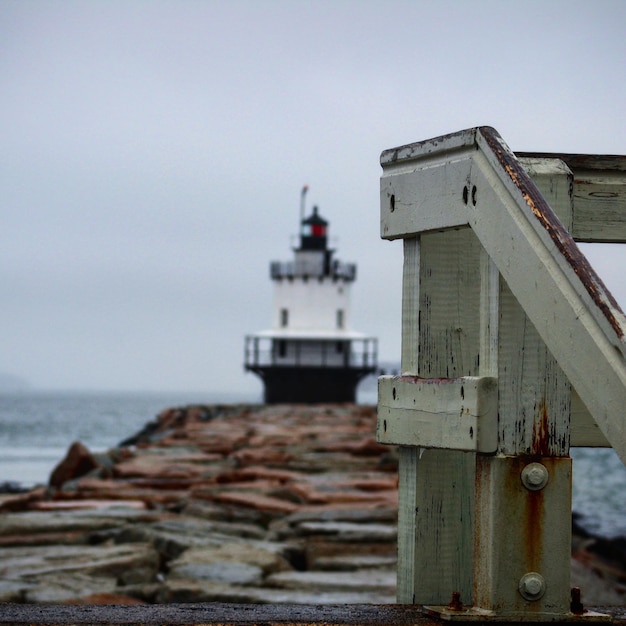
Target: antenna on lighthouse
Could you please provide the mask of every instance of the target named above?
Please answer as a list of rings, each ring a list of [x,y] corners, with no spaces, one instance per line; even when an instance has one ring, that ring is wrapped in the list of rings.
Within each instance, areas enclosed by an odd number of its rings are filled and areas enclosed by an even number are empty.
[[[298,230],[299,233],[301,225],[304,219],[305,205],[305,200],[306,194],[308,191],[308,185],[305,184],[302,188],[301,192],[300,213],[300,224]]]

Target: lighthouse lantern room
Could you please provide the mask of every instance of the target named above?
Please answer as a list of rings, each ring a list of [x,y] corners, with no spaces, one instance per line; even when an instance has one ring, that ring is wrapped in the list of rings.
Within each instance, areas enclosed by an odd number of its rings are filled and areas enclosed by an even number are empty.
[[[334,251],[328,248],[328,222],[321,217],[316,206],[309,217],[303,218],[306,187],[302,189],[299,247],[294,249],[294,260],[284,262],[276,261],[270,263],[270,275],[274,285],[273,321],[271,329],[245,336],[245,369],[254,372],[263,380],[265,403],[355,402],[358,382],[376,369],[378,339],[350,330],[350,288],[356,277],[356,264],[340,262],[333,257]]]

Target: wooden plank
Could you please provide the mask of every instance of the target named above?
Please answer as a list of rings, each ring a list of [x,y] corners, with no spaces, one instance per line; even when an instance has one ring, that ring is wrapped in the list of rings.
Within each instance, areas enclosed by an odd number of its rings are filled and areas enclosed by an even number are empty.
[[[481,376],[492,377],[497,377],[498,371],[499,327],[500,312],[499,307],[500,277],[499,271],[482,246],[481,245],[480,256],[480,317],[479,364],[478,371]]]
[[[420,241],[418,237],[410,237],[403,240],[404,255],[403,260],[402,295],[402,313],[401,372],[411,375],[417,375],[418,371],[419,337],[419,285],[420,263]]]
[[[416,575],[420,556],[417,552],[416,515],[418,508],[418,464],[419,450],[415,447],[401,446],[398,450],[398,488],[399,492],[398,523],[397,583],[396,597],[399,604],[416,604]]]
[[[469,228],[421,234],[418,376],[429,378],[448,378],[479,375],[480,321],[479,309],[481,298],[480,271],[480,243]],[[471,599],[473,582],[473,514],[475,453],[452,450],[421,450],[417,464],[415,602],[423,604],[448,603],[453,591],[459,591],[463,598]]]
[[[570,442],[569,429],[571,409],[570,405],[571,393],[569,382],[507,285],[502,283],[500,297],[500,345],[498,383],[499,391],[499,452],[510,455],[548,455],[563,456],[568,454]]]
[[[565,164],[572,172],[573,223],[570,231],[576,241],[589,242],[626,243],[626,157],[615,155],[591,155],[547,153],[517,153],[523,164],[526,159],[557,159]]]
[[[449,180],[445,168],[435,168],[406,173],[392,174],[388,173],[381,178],[380,198],[381,204],[381,238],[391,240],[433,230],[438,230],[467,225],[467,215],[458,201],[464,195],[465,183],[469,173],[471,162],[471,153],[465,152],[455,156],[457,166],[453,171],[454,181]]]
[[[385,171],[411,171],[415,169],[414,162],[419,162],[420,166],[431,158],[438,159],[438,154],[444,144],[446,154],[452,155],[456,152],[462,152],[468,149],[475,149],[476,135],[477,129],[472,128],[452,133],[444,136],[405,145],[383,151],[380,157],[380,163]]]
[[[473,535],[472,519],[474,454],[448,450],[427,450],[403,446],[400,449],[398,543],[398,601],[421,604],[448,601],[452,590],[460,591],[466,598],[471,598],[472,582]],[[449,363],[471,374],[477,367],[478,338],[469,349],[468,340],[480,326],[477,311],[480,295],[478,260],[481,254],[472,232],[465,228],[463,234],[448,232],[404,240],[404,252],[402,343],[402,373],[416,375],[421,372],[450,371]],[[437,285],[441,276],[455,279],[454,286],[441,290]],[[437,360],[435,343],[447,343],[446,353]],[[465,298],[476,305],[466,310],[462,304]],[[438,311],[445,313],[445,320],[439,320]],[[452,336],[457,336],[454,342],[446,342]],[[467,269],[468,259],[473,272]],[[432,280],[433,271],[438,277]]]
[[[444,450],[408,448],[417,452],[417,465],[415,490],[416,494],[414,514],[415,528],[414,603],[421,604],[447,604],[455,591],[459,592],[463,602],[470,603],[473,591],[474,505],[474,453]]]
[[[574,223],[573,236],[577,241],[588,242],[626,243],[626,177],[625,173],[587,171],[579,171],[575,173],[573,190],[574,198]]]
[[[569,167],[561,158],[544,156],[526,156],[520,157],[520,162],[526,170],[550,205],[565,228],[571,233],[574,229],[574,175]],[[579,446],[605,447],[609,445],[606,439],[575,391],[572,390],[571,402],[570,446]],[[570,163],[577,166],[581,164],[579,159],[569,158]]]
[[[470,223],[539,334],[557,360],[605,436],[622,460],[626,463],[626,421],[622,410],[626,403],[625,318],[574,243],[559,226],[554,215],[523,170],[512,161],[510,151],[492,132],[489,136],[476,139],[483,149],[473,159],[472,179],[479,189],[479,202],[471,210]]]
[[[418,448],[399,447],[399,495],[398,530],[397,601],[404,604],[415,604],[416,540],[417,476]],[[403,240],[404,251],[402,287],[402,318],[401,371],[412,374],[417,374],[418,368],[419,338],[419,289],[420,243],[419,237],[410,237]]]
[[[569,168],[562,160],[554,158],[522,157],[520,162],[549,204],[565,228],[571,233],[573,225],[574,204],[573,191],[573,174]]]
[[[377,439],[380,443],[470,451],[495,452],[497,447],[497,383],[495,378],[464,377],[456,379],[424,379],[407,376],[386,376],[378,378],[378,399]]]
[[[570,442],[571,386],[554,358],[506,284],[502,282],[500,296],[499,379],[502,383],[499,410],[501,416],[499,437],[501,452],[512,455],[526,454],[564,456],[568,454]],[[573,209],[571,170],[559,159],[524,158],[521,163],[565,227],[571,229]]]
[[[382,239],[396,239],[427,231],[466,225],[467,220],[458,201],[470,201],[470,189],[466,189],[468,170],[463,177],[463,170],[470,166],[472,154],[475,150],[475,129],[470,129],[439,138],[415,143],[383,151],[380,158],[383,172],[380,182],[381,234]],[[449,185],[440,166],[453,162],[458,166],[453,173],[456,179],[456,185]],[[445,155],[441,154],[441,143],[446,145]],[[425,177],[424,183],[420,182],[420,177]],[[446,211],[440,210],[445,203]]]
[[[452,378],[478,375],[480,359],[480,324],[481,280],[480,269],[481,245],[474,233],[468,228],[443,232],[431,232],[421,236],[420,295],[419,305],[420,325],[419,375],[424,378]]]

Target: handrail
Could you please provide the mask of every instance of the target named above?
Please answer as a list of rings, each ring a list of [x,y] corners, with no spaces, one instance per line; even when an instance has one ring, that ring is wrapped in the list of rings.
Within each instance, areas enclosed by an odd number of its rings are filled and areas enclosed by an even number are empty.
[[[386,151],[381,154],[381,237],[404,240],[401,376],[379,378],[377,437],[380,442],[399,445],[398,602],[426,605],[424,609],[448,620],[544,621],[567,620],[577,608],[570,600],[571,471],[570,444],[611,445],[626,463],[626,316],[574,241],[570,228],[587,241],[626,240],[623,227],[614,239],[609,224],[626,220],[626,158],[569,159],[572,164],[598,165],[582,182],[561,158],[529,156],[519,160],[492,127],[479,127]],[[597,215],[607,221],[595,232],[593,208],[608,199]],[[576,183],[583,196],[583,220],[577,213]],[[584,614],[583,619],[608,620],[609,616]],[[614,168],[606,176],[597,173],[608,167]]]
[[[406,238],[422,232],[466,226],[471,227],[593,417],[598,426],[624,463],[626,454],[626,316],[516,157],[492,127],[480,127],[382,152],[381,163],[385,171],[381,187],[381,237],[387,239]],[[419,188],[419,202],[411,191]]]

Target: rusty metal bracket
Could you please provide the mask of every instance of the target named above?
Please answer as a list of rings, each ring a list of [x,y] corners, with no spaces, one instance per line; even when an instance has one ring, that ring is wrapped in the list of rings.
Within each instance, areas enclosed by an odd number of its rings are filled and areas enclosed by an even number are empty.
[[[424,606],[421,611],[426,615],[450,622],[516,622],[533,623],[556,622],[581,623],[586,622],[603,623],[612,622],[612,615],[591,611],[585,611],[581,614],[574,613],[542,614],[515,613],[503,615],[496,612],[468,606],[456,611],[449,606]]]

